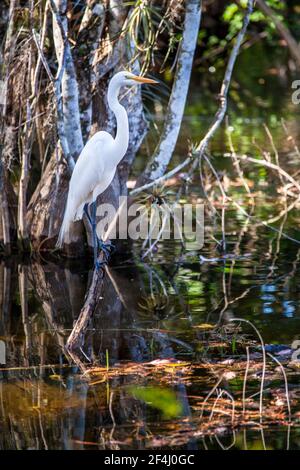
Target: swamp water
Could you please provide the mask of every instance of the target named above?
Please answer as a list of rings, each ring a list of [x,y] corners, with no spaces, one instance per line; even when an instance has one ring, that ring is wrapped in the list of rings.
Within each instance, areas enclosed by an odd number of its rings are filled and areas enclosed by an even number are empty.
[[[283,377],[279,368],[267,364],[262,420],[259,411],[259,397],[262,363],[258,340],[249,324],[229,321],[235,318],[250,320],[258,329],[273,355],[287,365],[297,347],[295,340],[300,339],[300,245],[285,236],[300,240],[298,206],[273,224],[275,231],[255,222],[277,215],[283,204],[264,168],[254,167],[246,175],[260,184],[255,209],[255,221],[232,209],[226,212],[227,256],[221,255],[209,234],[220,240],[220,227],[207,220],[208,231],[204,247],[199,253],[182,253],[179,244],[164,242],[149,263],[140,260],[138,247],[114,260],[108,270],[103,291],[91,329],[87,332],[84,353],[94,361],[94,369],[90,369],[87,361],[77,365],[64,353],[64,345],[82,306],[91,273],[91,260],[67,262],[56,257],[21,259],[16,256],[0,261],[0,333],[2,361],[7,363],[0,369],[0,449],[228,449],[300,449],[299,400],[300,369],[289,369],[288,378],[293,420],[289,425]],[[284,135],[280,122],[283,116],[298,143],[297,119],[300,110],[292,104],[289,84],[266,73],[264,89],[254,89],[254,98],[244,89],[240,101],[231,102],[230,124],[237,152],[253,152],[255,145],[271,150],[262,124],[267,122],[281,156],[293,171],[299,170],[299,163]],[[207,127],[213,109],[201,109],[202,98],[195,93],[189,103],[181,141],[177,149],[178,158],[186,153],[186,135],[197,141]],[[229,151],[225,134],[220,131],[213,144],[214,164],[230,173],[231,169],[221,155]],[[247,346],[251,355],[244,415],[242,398]],[[195,199],[200,195],[197,187],[192,187],[187,198]],[[238,75],[232,85],[238,94]],[[138,161],[137,168],[144,163],[144,158]]]

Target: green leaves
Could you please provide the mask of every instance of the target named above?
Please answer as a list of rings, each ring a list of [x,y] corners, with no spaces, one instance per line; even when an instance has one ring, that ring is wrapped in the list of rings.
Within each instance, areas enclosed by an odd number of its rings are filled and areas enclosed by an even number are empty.
[[[245,8],[247,8],[248,0],[241,0],[237,3],[231,3],[226,7],[222,16],[223,21],[229,24],[229,31],[227,39],[231,40],[238,32],[241,29],[244,15]],[[272,35],[271,31],[274,31],[274,25],[270,18],[266,17],[264,13],[257,8],[256,8],[250,16],[251,22],[255,23],[259,23],[266,24],[268,31],[268,38],[271,39]],[[275,15],[282,21],[284,21],[284,17],[280,14],[286,9],[286,5],[282,1],[278,0],[269,0],[266,2],[270,8],[271,7]]]
[[[230,22],[234,16],[239,10],[238,5],[236,4],[230,4],[225,10],[223,16],[223,20],[227,22]]]

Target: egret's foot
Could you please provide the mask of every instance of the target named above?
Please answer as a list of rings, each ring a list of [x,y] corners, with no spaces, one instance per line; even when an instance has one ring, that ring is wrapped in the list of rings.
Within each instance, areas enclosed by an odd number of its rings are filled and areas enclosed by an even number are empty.
[[[106,263],[105,261],[101,261],[98,259],[97,258],[94,264],[95,268],[95,269],[98,273],[102,268],[103,270],[103,268]]]
[[[115,247],[110,240],[105,242],[100,239],[98,239],[98,246],[99,250],[101,250],[105,253],[106,257],[110,256],[113,251],[114,251]]]

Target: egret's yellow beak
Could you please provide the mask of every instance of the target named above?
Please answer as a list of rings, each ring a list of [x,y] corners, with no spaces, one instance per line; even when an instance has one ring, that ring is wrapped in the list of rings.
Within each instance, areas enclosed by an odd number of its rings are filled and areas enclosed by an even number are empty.
[[[160,82],[153,80],[152,79],[140,76],[135,76],[131,78],[133,79],[133,80],[139,83],[158,84]]]

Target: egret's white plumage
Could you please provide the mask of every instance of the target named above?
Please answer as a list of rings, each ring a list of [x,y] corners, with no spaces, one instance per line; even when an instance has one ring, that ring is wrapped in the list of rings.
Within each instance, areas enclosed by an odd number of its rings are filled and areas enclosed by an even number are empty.
[[[135,85],[143,83],[156,83],[155,81],[141,77],[138,77],[128,72],[118,72],[111,80],[109,84],[107,98],[110,109],[114,112],[117,123],[117,131],[114,139],[108,132],[102,131],[98,132],[92,136],[83,149],[75,165],[70,181],[67,202],[63,220],[56,246],[61,247],[65,241],[73,221],[82,219],[85,204],[90,204],[95,201],[100,194],[109,186],[113,178],[118,164],[125,155],[128,147],[129,137],[128,117],[125,108],[119,103],[118,98],[121,86],[131,85]]]

